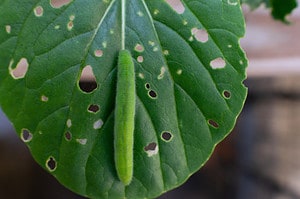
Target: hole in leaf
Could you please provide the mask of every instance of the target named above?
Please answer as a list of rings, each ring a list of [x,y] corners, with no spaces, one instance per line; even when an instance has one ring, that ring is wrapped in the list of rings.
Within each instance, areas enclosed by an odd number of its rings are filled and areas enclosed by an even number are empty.
[[[217,58],[213,60],[210,62],[210,66],[214,69],[221,69],[225,67],[226,63],[220,56],[219,58]]]
[[[173,137],[172,133],[171,133],[167,131],[166,131],[161,134],[161,138],[165,141],[167,141],[167,142],[171,140]]]
[[[164,50],[163,53],[165,55],[169,55],[169,51],[168,50]]]
[[[139,78],[144,79],[145,77],[143,73],[140,73],[138,74]]]
[[[144,147],[145,152],[147,153],[148,157],[150,157],[158,153],[158,147],[156,143],[154,142],[151,143]]]
[[[209,125],[210,125],[215,128],[219,128],[219,124],[215,121],[214,120],[210,120],[208,121]]]
[[[94,122],[93,127],[95,130],[96,128],[96,130],[101,128],[103,124],[103,121],[101,119],[97,120],[96,122]]]
[[[75,18],[75,15],[70,15],[69,18],[72,22]]]
[[[208,41],[208,35],[207,31],[203,29],[193,28],[191,31],[193,36],[197,39],[196,40],[201,42],[204,43]]]
[[[179,69],[176,71],[177,75],[181,75],[182,73],[182,71],[183,70]]]
[[[182,22],[183,25],[187,25],[188,23],[188,22],[185,18]]]
[[[50,0],[50,5],[54,8],[59,8],[70,3],[72,0]]]
[[[145,14],[141,11],[138,11],[137,14],[139,17],[143,17],[144,15]]]
[[[103,48],[107,48],[107,41],[103,41],[102,44]]]
[[[166,0],[166,1],[178,14],[182,14],[185,10],[185,8],[181,1],[179,0]]]
[[[46,166],[50,172],[52,172],[57,168],[57,164],[55,159],[53,157],[49,157],[46,163]]]
[[[96,82],[80,81],[79,83],[80,89],[86,93],[90,93],[96,89],[97,89],[97,84]]]
[[[160,11],[157,9],[155,9],[153,13],[155,15],[159,14]]]
[[[22,129],[21,135],[21,139],[26,143],[26,142],[30,142],[32,140],[33,136],[31,132],[27,129]]]
[[[93,104],[92,104],[88,107],[88,111],[93,113],[97,113],[100,109],[99,105]]]
[[[69,129],[72,125],[72,120],[70,119],[68,119],[66,123],[66,124]]]
[[[155,42],[150,40],[149,39],[148,44],[153,47],[155,46]]]
[[[150,85],[151,84],[147,83],[146,82],[145,87],[147,90],[150,89]]]
[[[10,34],[11,32],[11,26],[10,25],[6,25],[5,28],[7,33]]]
[[[40,17],[42,16],[44,11],[43,12],[43,7],[41,6],[36,6],[38,7],[34,8],[34,12],[35,16]]]
[[[86,145],[87,141],[87,139],[76,139],[77,142],[82,145]]]
[[[144,148],[145,151],[154,150],[156,149],[157,145],[155,142],[153,142],[149,144],[145,147]]]
[[[232,96],[231,95],[230,91],[225,90],[223,93],[223,96],[228,99]]]
[[[67,25],[67,29],[70,31],[73,29],[74,25],[73,21],[69,21]]]
[[[135,49],[134,47],[135,51],[139,52],[143,52],[144,51],[144,47],[140,44],[136,44]]]
[[[138,56],[137,59],[138,62],[141,63],[145,60],[144,59],[143,56]]]
[[[102,57],[103,55],[103,51],[99,49],[98,49],[94,51],[94,55],[97,57]]]
[[[151,98],[156,99],[157,98],[157,94],[154,90],[150,90],[148,93],[148,94]]]
[[[82,71],[79,83],[80,90],[86,93],[90,93],[94,91],[98,87],[95,76],[93,72],[92,67],[89,65],[86,65]]]
[[[65,134],[65,138],[67,141],[71,141],[72,137],[72,136],[71,132],[67,131]]]
[[[41,101],[46,102],[49,100],[47,96],[43,95],[41,97]]]
[[[10,68],[9,68],[11,76],[15,79],[19,79],[24,78],[27,72],[28,68],[29,65],[27,60],[26,58],[22,58],[18,63],[16,67],[17,68],[12,69],[11,66],[13,63],[13,61],[11,61]]]
[[[160,80],[161,78],[162,80],[166,71],[166,69],[163,65],[163,67],[161,67],[161,69],[160,73],[157,78]]]

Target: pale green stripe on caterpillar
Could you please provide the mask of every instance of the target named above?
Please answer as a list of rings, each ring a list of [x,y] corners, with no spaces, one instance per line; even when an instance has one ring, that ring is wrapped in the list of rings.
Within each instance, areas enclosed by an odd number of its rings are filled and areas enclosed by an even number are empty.
[[[117,72],[117,82],[116,101],[115,110],[114,133],[114,152],[115,164],[118,176],[121,182],[125,185],[130,184],[133,174],[133,151],[134,127],[135,105],[135,98],[136,94],[135,89],[135,79],[134,64],[130,52],[127,50],[120,50],[118,59]]]

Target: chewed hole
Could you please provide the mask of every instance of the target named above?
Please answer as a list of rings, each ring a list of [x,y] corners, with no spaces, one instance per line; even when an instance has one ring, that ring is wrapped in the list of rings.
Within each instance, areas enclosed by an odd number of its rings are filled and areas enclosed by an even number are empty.
[[[69,18],[72,22],[75,18],[75,15],[70,15]]]
[[[34,12],[35,16],[40,17],[42,16],[44,11],[42,6],[38,6],[34,8]]]
[[[143,73],[138,73],[138,77],[141,79],[144,79],[145,77]]]
[[[28,63],[27,59],[25,58],[21,58],[16,67],[13,70],[11,67],[13,63],[13,61],[11,61],[11,63],[9,67],[10,72],[11,76],[15,79],[19,79],[24,78],[27,72],[29,64]]]
[[[177,75],[181,75],[183,71],[181,70],[183,69],[179,69],[176,71]]]
[[[67,127],[70,128],[72,125],[72,120],[70,119],[69,118],[66,122]]]
[[[73,21],[69,21],[67,25],[67,28],[69,31],[72,30],[74,26],[74,22]]]
[[[71,132],[67,131],[65,134],[65,138],[67,141],[71,141],[72,140],[72,136]]]
[[[70,3],[72,0],[50,0],[50,5],[54,8],[59,8]]]
[[[103,48],[107,48],[107,41],[103,41],[102,44]]]
[[[147,84],[146,82],[145,87],[148,91],[150,88],[150,84],[148,83]]]
[[[148,93],[148,94],[151,98],[156,99],[157,98],[157,94],[154,90],[150,90]]]
[[[185,18],[182,22],[183,25],[187,25],[188,23],[188,22]]]
[[[147,153],[148,157],[150,157],[158,153],[158,147],[156,143],[154,142],[151,143],[144,147],[144,151]]]
[[[204,43],[208,41],[208,35],[207,31],[203,29],[193,28],[192,27],[191,33],[192,31],[192,35],[196,38],[196,40],[201,42]]]
[[[6,25],[5,28],[7,33],[10,34],[11,32],[11,26],[10,25]]]
[[[144,47],[140,44],[136,44],[135,49],[134,47],[135,51],[139,52],[143,52],[144,51]]]
[[[149,39],[148,44],[153,47],[155,46],[155,42],[150,40]]]
[[[56,171],[54,170],[57,168],[57,164],[56,160],[52,157],[50,156],[46,162],[46,166],[50,172]]]
[[[137,59],[138,62],[141,63],[144,61],[144,57],[142,56],[138,56]]]
[[[210,125],[215,128],[219,128],[219,124],[215,121],[214,120],[210,120],[208,121],[209,125]]]
[[[171,141],[171,140],[173,137],[172,133],[167,131],[163,131],[165,132],[162,132],[161,137],[163,140],[167,142]]]
[[[87,139],[76,139],[77,142],[82,145],[86,145],[87,141]]]
[[[231,94],[230,91],[225,90],[224,92],[223,90],[223,96],[228,99],[231,98]]]
[[[96,130],[101,128],[103,124],[103,122],[100,118],[99,120],[95,121],[93,125],[93,128],[96,129]]]
[[[102,57],[103,55],[103,51],[99,49],[98,49],[94,51],[94,55],[97,57]]]
[[[157,78],[159,79],[159,80],[164,78],[164,75],[166,71],[166,69],[163,65],[163,67],[161,67],[161,69],[160,73]]]
[[[164,50],[163,53],[163,54],[167,56],[168,55],[170,54],[168,50]]]
[[[86,93],[90,93],[94,91],[98,86],[97,84],[95,75],[94,75],[92,67],[89,65],[86,65],[82,71],[79,83],[79,87],[81,90],[82,91]]]
[[[49,99],[47,96],[43,95],[41,97],[41,101],[43,102],[47,102]]]
[[[179,0],[166,0],[166,1],[178,14],[182,14],[185,10],[185,8],[181,1]]]
[[[21,134],[21,138],[23,141],[24,142],[30,142],[32,140],[33,136],[31,132],[27,129],[22,129]]]
[[[144,15],[145,14],[141,11],[138,11],[137,14],[138,16],[143,17]]]
[[[219,57],[220,58],[217,58],[213,60],[210,62],[210,66],[214,69],[221,69],[225,67],[226,65],[226,63],[223,58]]]
[[[157,15],[161,12],[157,9],[155,9],[153,12],[154,15]]]
[[[88,107],[88,111],[93,113],[97,113],[100,109],[99,105],[93,104],[92,104]]]

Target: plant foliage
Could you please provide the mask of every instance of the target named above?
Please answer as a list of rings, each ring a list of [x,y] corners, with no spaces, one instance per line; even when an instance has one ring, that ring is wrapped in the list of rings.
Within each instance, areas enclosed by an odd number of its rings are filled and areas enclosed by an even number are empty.
[[[35,160],[67,187],[77,193],[92,198],[153,198],[183,183],[206,162],[215,147],[232,129],[245,101],[246,89],[242,83],[245,78],[246,59],[238,41],[244,34],[245,25],[239,2],[235,0],[182,0],[179,4],[181,9],[174,10],[167,1],[161,0],[88,0],[64,1],[63,6],[54,0],[0,0],[0,105],[13,124],[20,137],[28,146]],[[135,67],[136,81],[136,102],[133,161],[134,169],[132,182],[126,187],[117,177],[114,160],[114,113],[116,90],[116,68],[119,52],[123,47],[131,52]],[[94,88],[88,91],[80,84],[86,79],[93,82]]]

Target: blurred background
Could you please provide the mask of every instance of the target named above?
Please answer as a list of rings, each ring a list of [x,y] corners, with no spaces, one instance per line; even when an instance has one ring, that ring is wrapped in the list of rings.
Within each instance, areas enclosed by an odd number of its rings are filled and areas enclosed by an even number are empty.
[[[264,199],[295,199],[300,198],[300,72],[300,8],[293,12],[289,19],[292,23],[288,25],[273,20],[268,11],[262,7],[252,12],[248,7],[244,6],[247,28],[246,36],[241,42],[249,58],[248,77],[245,83],[249,89],[249,94],[245,106],[234,130],[223,142],[218,145],[210,160],[200,171],[195,174],[182,186],[161,196],[160,199],[251,199],[255,198]],[[30,199],[34,198],[45,199],[78,199],[82,198],[64,188],[57,181],[34,162],[25,145],[17,136],[8,121],[0,110],[0,199]]]

